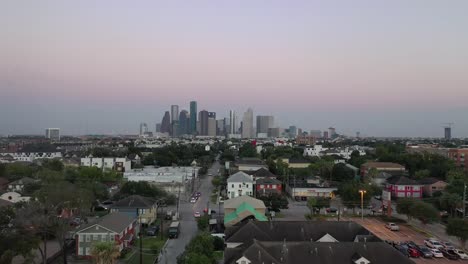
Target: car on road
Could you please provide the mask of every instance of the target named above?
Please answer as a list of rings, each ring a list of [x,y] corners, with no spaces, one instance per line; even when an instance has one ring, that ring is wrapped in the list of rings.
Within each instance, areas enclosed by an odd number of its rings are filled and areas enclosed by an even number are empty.
[[[441,253],[438,249],[432,248],[430,249],[433,256],[433,257],[438,258],[443,258],[443,256],[442,251]]]
[[[391,230],[392,231],[399,231],[399,226],[396,224],[391,222],[391,223],[386,224],[385,227]]]
[[[338,211],[337,208],[331,207],[329,208],[327,208],[326,211],[328,213],[336,213]]]
[[[159,226],[153,226],[149,227],[146,231],[146,234],[149,236],[156,236],[159,230]]]
[[[196,197],[192,197],[190,200],[190,203],[196,203],[197,202],[197,198]]]
[[[381,200],[383,198],[379,195],[377,195],[373,197],[377,200]]]
[[[201,213],[198,211],[197,210],[194,214],[194,217],[197,218],[201,217]]]
[[[417,248],[421,254],[422,257],[427,258],[431,258],[433,255],[431,251],[428,247],[420,245],[418,245]]]
[[[424,239],[424,244],[430,248],[443,249],[443,246],[438,240],[434,239],[426,239],[425,241]]]
[[[199,197],[201,196],[201,192],[197,192],[193,195],[198,198]]]
[[[468,259],[468,254],[463,251],[459,249],[454,249],[453,251],[461,258],[459,259],[466,260]]]
[[[460,256],[453,251],[455,250],[438,249],[442,252],[443,256],[451,260],[456,260],[460,259]]]
[[[408,248],[408,252],[410,256],[410,257],[414,258],[418,258],[422,256],[421,255],[419,251],[420,250],[418,250],[414,248],[410,247]]]

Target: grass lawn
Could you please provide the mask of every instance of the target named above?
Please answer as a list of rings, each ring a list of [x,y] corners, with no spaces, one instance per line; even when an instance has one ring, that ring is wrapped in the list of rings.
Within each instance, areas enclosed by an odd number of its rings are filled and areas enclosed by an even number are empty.
[[[165,237],[161,240],[162,239],[158,236],[154,237],[144,237],[143,240],[143,263],[146,264],[153,264],[157,258],[160,251],[167,239],[167,237]],[[139,264],[139,244],[140,242],[138,238],[133,245],[134,249],[134,253],[131,257],[129,253],[129,259],[126,259],[125,263],[135,264]],[[159,249],[156,251],[152,250],[156,247]]]

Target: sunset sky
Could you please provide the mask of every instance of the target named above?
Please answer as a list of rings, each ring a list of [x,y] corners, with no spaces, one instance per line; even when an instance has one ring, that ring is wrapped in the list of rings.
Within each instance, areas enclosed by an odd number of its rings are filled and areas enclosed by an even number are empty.
[[[179,104],[181,109],[188,109],[190,100],[198,100],[198,108],[217,112],[217,118],[228,116],[230,108],[241,114],[251,106],[255,114],[276,115],[278,126],[287,127],[292,124],[305,129],[325,129],[332,125],[340,132],[351,135],[358,131],[367,136],[443,136],[442,122],[455,122],[454,136],[468,138],[468,0],[436,1],[426,0],[286,1],[282,0],[208,1],[44,1],[2,0],[0,4],[0,134],[42,134],[45,127],[60,127],[65,134],[104,133],[136,133],[140,122],[147,122],[152,131],[171,104]]]

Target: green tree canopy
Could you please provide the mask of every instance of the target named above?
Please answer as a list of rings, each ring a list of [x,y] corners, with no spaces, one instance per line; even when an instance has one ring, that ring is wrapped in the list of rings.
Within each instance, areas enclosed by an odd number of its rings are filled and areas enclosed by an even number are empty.
[[[419,219],[423,224],[431,223],[435,221],[439,218],[439,213],[437,209],[431,204],[425,202],[419,201],[415,201],[411,207],[410,210],[410,215],[415,218]]]
[[[466,242],[468,239],[468,219],[454,218],[448,221],[448,224],[446,229],[446,233],[449,235],[457,237],[460,241],[464,249]]]

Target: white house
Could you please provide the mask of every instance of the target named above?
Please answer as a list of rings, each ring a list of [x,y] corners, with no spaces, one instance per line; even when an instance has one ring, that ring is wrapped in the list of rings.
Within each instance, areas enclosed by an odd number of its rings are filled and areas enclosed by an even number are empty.
[[[102,169],[103,170],[107,169],[114,170],[121,172],[130,171],[131,169],[131,162],[129,159],[125,158],[110,157],[104,158],[94,158],[91,154],[90,156],[83,158],[81,158],[81,166],[92,167],[97,167]]]
[[[237,172],[229,177],[227,180],[227,195],[229,199],[244,195],[254,196],[253,195],[253,183],[254,185],[253,177],[243,172]]]
[[[315,145],[312,147],[307,147],[304,149],[303,156],[313,156],[320,157],[322,151],[328,150],[328,148],[323,148],[322,145]]]
[[[0,199],[8,201],[13,203],[22,202],[26,202],[30,200],[30,197],[24,197],[20,194],[16,192],[6,192],[0,196]]]

